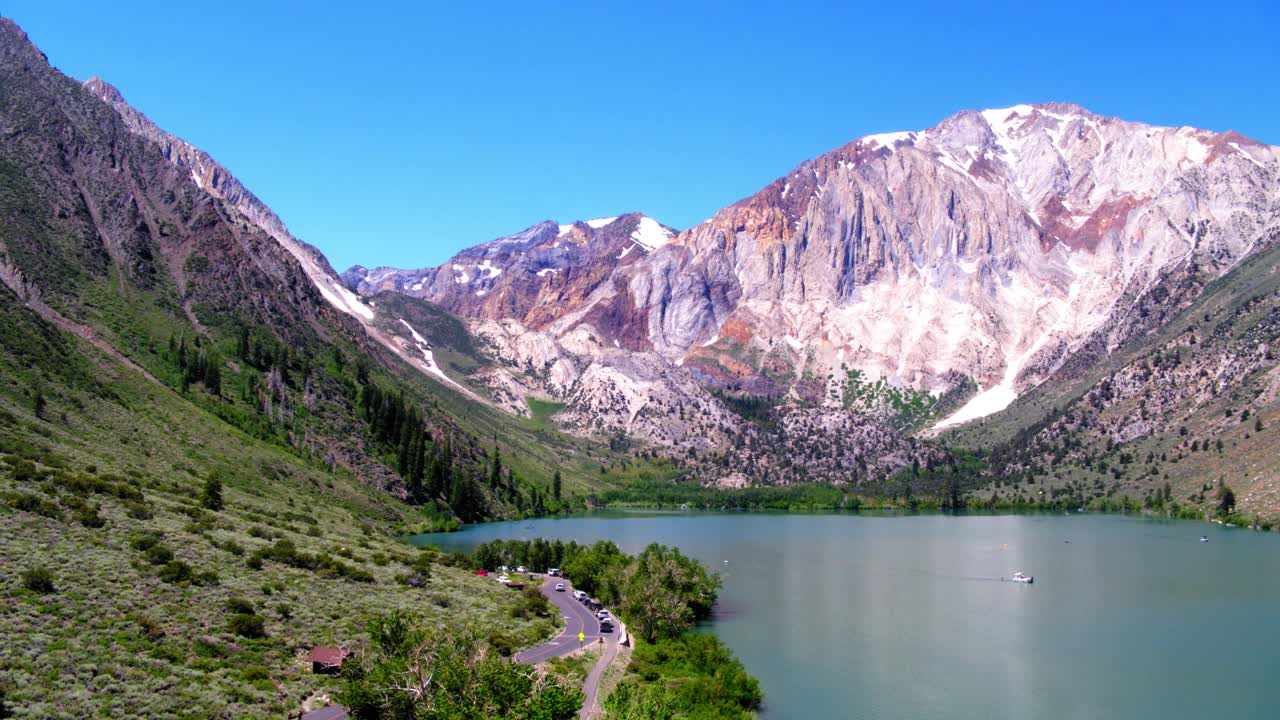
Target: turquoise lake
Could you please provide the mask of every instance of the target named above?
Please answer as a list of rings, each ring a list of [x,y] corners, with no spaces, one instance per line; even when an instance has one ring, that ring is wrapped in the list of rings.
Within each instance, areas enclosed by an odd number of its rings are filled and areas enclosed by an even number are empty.
[[[735,651],[766,692],[763,718],[1043,719],[1130,718],[1280,718],[1280,699],[1275,692],[1280,665],[1280,536],[1189,522],[1095,515],[918,515],[610,512],[570,518],[478,525],[457,533],[419,536],[413,540],[464,551],[491,538],[557,538],[585,543],[607,538],[631,553],[654,541],[676,546],[722,574],[724,585],[712,629]],[[1034,586],[1017,585],[999,580],[1020,570],[1035,577]]]

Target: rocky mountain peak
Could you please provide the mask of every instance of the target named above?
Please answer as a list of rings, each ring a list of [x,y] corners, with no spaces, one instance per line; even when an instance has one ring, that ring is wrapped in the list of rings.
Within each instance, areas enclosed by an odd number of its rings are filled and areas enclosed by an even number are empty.
[[[114,106],[125,103],[123,96],[115,86],[96,76],[84,81],[83,86],[92,94],[108,104]]]

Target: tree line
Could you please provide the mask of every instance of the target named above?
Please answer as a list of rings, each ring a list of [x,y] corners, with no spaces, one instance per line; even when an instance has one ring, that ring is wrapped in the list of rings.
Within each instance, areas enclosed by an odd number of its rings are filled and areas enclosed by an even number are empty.
[[[501,566],[523,565],[540,570],[559,566],[575,586],[614,608],[635,634],[649,642],[678,636],[698,621],[709,617],[720,587],[720,577],[675,548],[653,543],[636,556],[625,554],[611,541],[601,541],[588,545],[556,540],[495,540],[478,546],[471,556],[474,568],[492,569]]]

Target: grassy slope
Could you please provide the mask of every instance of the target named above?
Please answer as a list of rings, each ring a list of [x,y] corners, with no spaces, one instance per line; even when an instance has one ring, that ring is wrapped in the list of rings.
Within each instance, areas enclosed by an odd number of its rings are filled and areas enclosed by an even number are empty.
[[[0,317],[7,352],[0,353],[0,428],[3,441],[0,517],[0,583],[9,599],[0,615],[10,642],[0,644],[0,683],[9,689],[8,703],[18,717],[142,716],[147,717],[263,717],[298,708],[303,697],[332,683],[308,673],[297,657],[313,644],[355,641],[366,618],[396,607],[425,617],[433,624],[471,622],[510,633],[526,646],[552,632],[551,620],[520,621],[510,615],[515,593],[462,571],[436,564],[427,588],[410,588],[395,581],[417,554],[388,535],[390,524],[414,516],[414,510],[350,477],[253,439],[156,384],[106,358],[90,345],[50,328],[4,294]],[[331,554],[344,564],[373,575],[374,583],[358,582],[267,561],[261,570],[250,569],[245,557],[279,538],[291,539],[303,552]],[[185,587],[165,582],[128,540],[144,530],[163,534],[162,543],[196,570],[217,573],[218,585]],[[266,619],[267,639],[236,638],[227,631],[226,598],[250,599]],[[64,479],[92,470],[96,477],[111,477],[142,492],[142,503],[72,489]],[[226,509],[213,514],[195,506],[205,476],[216,468],[227,474]],[[37,564],[50,569],[58,592],[43,596],[20,587],[19,574]],[[105,524],[97,529],[78,522],[71,508],[83,501],[98,507]],[[58,519],[16,509],[15,494],[42,499]],[[13,467],[29,458],[44,478],[14,480]],[[34,415],[34,387],[47,398],[42,420]]]

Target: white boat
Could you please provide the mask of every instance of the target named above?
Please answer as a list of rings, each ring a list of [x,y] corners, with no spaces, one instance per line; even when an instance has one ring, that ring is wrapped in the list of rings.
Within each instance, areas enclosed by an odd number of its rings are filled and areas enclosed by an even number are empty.
[[[1021,572],[1014,572],[1012,576],[1009,579],[1010,582],[1026,584],[1031,584],[1034,582],[1034,578]]]

